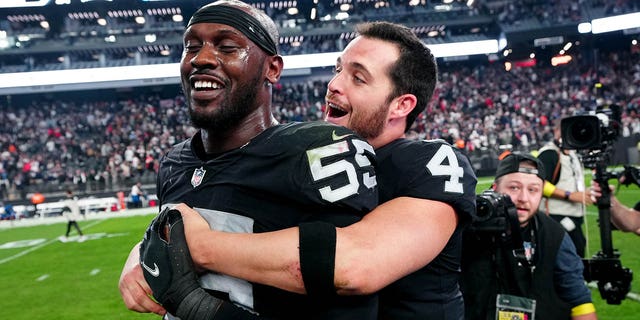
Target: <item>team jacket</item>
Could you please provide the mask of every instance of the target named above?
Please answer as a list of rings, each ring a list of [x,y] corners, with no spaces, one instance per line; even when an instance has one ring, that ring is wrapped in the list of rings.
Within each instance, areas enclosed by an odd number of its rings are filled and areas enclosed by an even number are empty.
[[[309,122],[274,126],[269,128],[242,147],[216,156],[205,156],[199,134],[175,146],[162,159],[158,177],[158,197],[162,207],[183,202],[194,208],[217,230],[252,233],[272,231],[296,226],[302,222],[316,220],[326,221],[338,226],[345,226],[356,222],[378,204],[377,183],[374,169],[375,159],[372,147],[348,129],[323,122]],[[314,301],[303,295],[299,295],[220,274],[208,273],[200,278],[201,285],[216,295],[262,316],[285,319],[375,319],[378,299],[373,296],[341,297],[330,303]]]
[[[461,231],[476,214],[475,207],[475,189],[477,180],[468,158],[457,149],[442,140],[419,141],[403,139],[398,139],[376,150],[378,162],[377,173],[379,185],[379,194],[381,203],[402,196],[440,201],[452,205],[459,217],[458,227],[443,250],[431,263],[419,270],[395,282],[380,292],[380,319],[462,319],[464,306],[458,283],[460,272],[461,248]]]

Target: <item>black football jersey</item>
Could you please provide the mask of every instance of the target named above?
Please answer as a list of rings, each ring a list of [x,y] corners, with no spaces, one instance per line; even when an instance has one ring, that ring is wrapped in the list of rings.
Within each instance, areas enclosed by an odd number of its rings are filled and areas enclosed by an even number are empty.
[[[458,284],[461,254],[461,231],[476,214],[475,203],[475,191],[477,180],[468,158],[458,150],[442,140],[420,141],[401,139],[376,149],[378,164],[376,171],[379,184],[379,195],[381,203],[402,196],[440,201],[451,205],[459,216],[459,225],[444,249],[431,263],[419,270],[395,282],[380,292],[380,319],[461,319],[464,311],[463,301]]]
[[[378,204],[374,151],[371,146],[348,129],[323,122],[307,122],[274,126],[266,130],[240,148],[212,156],[205,155],[199,134],[175,146],[162,159],[158,177],[158,198],[162,206],[169,206],[184,202],[198,211],[209,223],[213,229],[232,232],[267,232],[292,227],[306,221],[326,221],[338,226],[345,226],[356,222]],[[341,297],[331,304],[323,304],[300,295],[215,273],[207,273],[200,278],[201,285],[219,297],[226,298],[240,306],[264,316],[292,319],[374,319],[377,312],[377,300],[374,296],[352,297]]]

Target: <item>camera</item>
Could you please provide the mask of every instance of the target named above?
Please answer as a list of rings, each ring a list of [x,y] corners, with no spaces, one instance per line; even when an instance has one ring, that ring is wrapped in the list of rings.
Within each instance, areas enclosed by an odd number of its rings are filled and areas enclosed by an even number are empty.
[[[630,165],[623,165],[624,169],[615,176],[619,181],[623,177],[624,181],[620,183],[626,186],[633,184],[637,186],[640,186],[640,169]]]
[[[472,222],[468,229],[468,235],[472,237],[474,243],[480,243],[489,246],[497,240],[502,245],[509,244],[513,254],[512,257],[524,265],[528,265],[528,260],[526,259],[522,236],[520,230],[520,225],[517,213],[517,209],[510,196],[496,192],[490,189],[476,195],[476,211],[477,219]]]
[[[508,195],[498,193],[493,190],[487,190],[476,196],[476,211],[477,219],[472,224],[470,229],[475,231],[498,232],[506,232],[510,234],[512,230],[518,231],[519,226],[517,214],[517,210],[515,206]]]
[[[584,165],[589,168],[594,168],[596,164],[607,161],[609,153],[613,148],[613,144],[617,139],[621,132],[620,118],[621,116],[621,108],[617,105],[610,105],[608,106],[598,107],[595,112],[589,112],[585,114],[580,114],[565,118],[561,120],[561,126],[562,148],[582,151]]]
[[[609,304],[619,305],[625,298],[631,289],[631,284],[633,277],[633,272],[629,268],[623,267],[619,259],[619,254],[615,253],[613,257],[605,257],[602,253],[598,253],[591,259],[583,259],[584,270],[583,273],[584,279],[588,282],[597,281],[598,288],[602,298]]]
[[[580,152],[584,166],[595,170],[593,180],[604,186],[608,184],[608,179],[625,176],[625,183],[637,183],[639,174],[637,168],[626,166],[623,172],[616,175],[606,169],[609,160],[609,156],[613,151],[613,144],[620,134],[621,130],[620,122],[621,108],[617,105],[596,108],[596,113],[583,114],[565,118],[561,120],[562,148],[567,149],[574,149]],[[607,188],[603,188],[602,196],[598,200],[599,224],[602,250],[589,259],[583,259],[584,269],[583,276],[587,282],[596,281],[602,298],[606,300],[608,304],[620,304],[630,290],[633,275],[631,270],[622,266],[619,258],[620,254],[612,247],[610,213],[610,194]]]

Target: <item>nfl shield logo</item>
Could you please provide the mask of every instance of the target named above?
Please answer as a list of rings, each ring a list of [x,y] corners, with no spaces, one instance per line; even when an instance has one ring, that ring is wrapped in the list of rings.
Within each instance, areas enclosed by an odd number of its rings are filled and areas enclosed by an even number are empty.
[[[196,169],[195,170],[191,179],[191,183],[194,188],[200,185],[203,179],[206,172],[207,171],[203,169],[203,167]]]

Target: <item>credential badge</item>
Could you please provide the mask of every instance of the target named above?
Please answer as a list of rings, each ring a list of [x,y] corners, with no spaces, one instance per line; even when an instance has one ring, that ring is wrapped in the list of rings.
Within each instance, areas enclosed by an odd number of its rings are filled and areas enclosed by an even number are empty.
[[[203,167],[195,169],[191,179],[191,183],[194,188],[200,185],[203,180],[206,170],[205,170]]]

